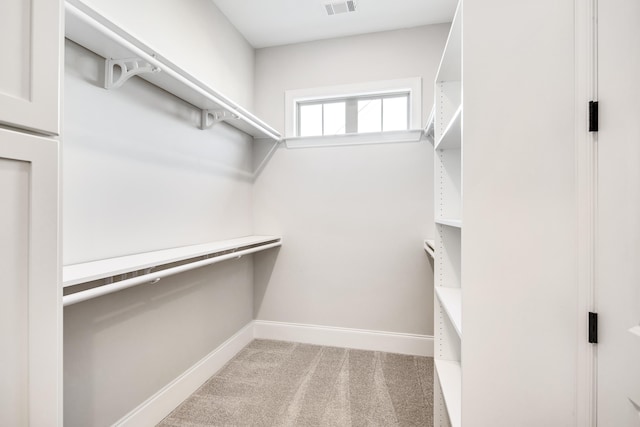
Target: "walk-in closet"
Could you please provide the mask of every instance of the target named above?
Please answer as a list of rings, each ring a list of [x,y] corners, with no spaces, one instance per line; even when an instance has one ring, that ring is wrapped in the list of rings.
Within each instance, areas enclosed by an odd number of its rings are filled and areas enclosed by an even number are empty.
[[[188,0],[5,0],[0,8],[0,200],[0,268],[3,296],[0,300],[0,425],[9,427],[190,426],[433,426],[437,427],[640,426],[640,179],[640,5],[626,0],[544,0],[530,3],[458,0]]]

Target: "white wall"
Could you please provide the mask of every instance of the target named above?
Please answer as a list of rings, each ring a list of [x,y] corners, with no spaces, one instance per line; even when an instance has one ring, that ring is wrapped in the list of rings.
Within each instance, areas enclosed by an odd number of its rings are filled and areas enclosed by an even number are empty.
[[[326,86],[403,78],[422,77],[423,91],[423,121],[427,118],[433,104],[433,83],[446,38],[448,34],[449,24],[439,24],[408,29],[345,37],[256,50],[255,65],[255,91],[254,102],[256,114],[284,134],[284,90],[301,89]]]
[[[433,237],[433,146],[424,142],[299,149],[279,148],[254,185],[254,218],[256,232],[282,233],[284,242],[275,262],[272,254],[256,256],[254,309],[256,319],[419,334],[433,335],[433,292],[432,267],[422,248],[423,239]],[[423,116],[427,118],[433,101],[433,81],[448,31],[448,24],[416,28],[256,50],[255,113],[280,130],[284,128],[284,90],[412,77],[423,77]]]
[[[66,47],[63,160],[63,244],[65,264],[243,236],[252,234],[251,138],[223,125],[204,131],[198,129],[200,111],[138,78],[131,79],[122,88],[109,91],[102,89],[103,59],[68,41]],[[64,316],[64,380],[65,426],[108,425],[116,421],[202,358],[252,320],[253,261],[248,257],[164,279],[156,285],[144,285],[65,308]]]
[[[252,139],[225,124],[204,131],[199,129],[200,111],[178,99],[137,78],[127,82],[122,88],[108,91],[102,88],[103,60],[71,42],[66,43],[65,130],[63,175],[64,181],[64,265],[157,249],[238,237],[251,232]]]
[[[254,51],[251,46],[227,19],[211,0],[191,0],[187,2],[172,0],[82,0],[89,6],[137,38],[180,67],[248,110],[252,111],[254,58]]]

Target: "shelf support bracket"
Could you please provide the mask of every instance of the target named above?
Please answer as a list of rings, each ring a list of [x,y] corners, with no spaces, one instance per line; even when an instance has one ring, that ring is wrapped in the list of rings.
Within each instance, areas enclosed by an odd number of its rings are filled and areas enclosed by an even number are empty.
[[[204,130],[210,128],[215,124],[225,120],[234,119],[240,118],[235,114],[227,110],[221,109],[217,110],[202,110],[201,118],[201,122],[200,129]]]
[[[105,62],[105,89],[113,89],[121,87],[131,77],[145,73],[156,73],[161,71],[159,67],[154,66],[148,62],[140,58],[130,58],[126,59],[107,59]]]

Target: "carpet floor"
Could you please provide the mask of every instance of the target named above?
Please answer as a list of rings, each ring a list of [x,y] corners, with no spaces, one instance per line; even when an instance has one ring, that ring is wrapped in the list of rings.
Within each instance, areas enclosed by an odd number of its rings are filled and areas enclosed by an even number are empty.
[[[433,426],[433,358],[421,357],[266,340],[255,340],[246,347],[221,370],[163,420],[159,425],[165,427],[206,426]]]

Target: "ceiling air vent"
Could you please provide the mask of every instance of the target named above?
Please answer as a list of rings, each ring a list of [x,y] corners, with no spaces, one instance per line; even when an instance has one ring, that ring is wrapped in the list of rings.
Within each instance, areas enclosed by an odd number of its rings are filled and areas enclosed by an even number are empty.
[[[356,0],[348,0],[346,1],[328,3],[324,4],[328,15],[333,15],[356,11]]]

